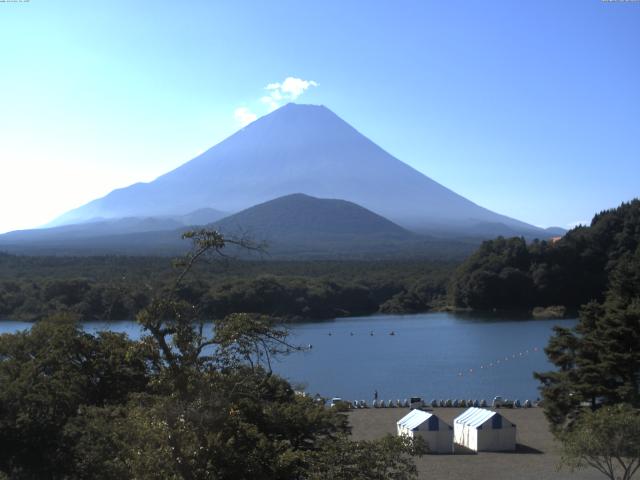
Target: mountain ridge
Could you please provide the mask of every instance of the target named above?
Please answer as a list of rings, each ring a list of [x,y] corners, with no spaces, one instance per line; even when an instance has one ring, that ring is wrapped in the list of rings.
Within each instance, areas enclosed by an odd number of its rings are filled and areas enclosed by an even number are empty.
[[[182,227],[200,225],[212,223],[226,216],[223,212],[212,209],[200,209],[185,215],[154,217],[126,217],[114,219],[93,218],[84,222],[45,228],[10,231],[0,235],[0,245],[10,242],[43,242],[61,240],[70,240],[84,238],[90,238],[107,235],[124,235],[134,233],[177,230]]]
[[[412,233],[385,218],[354,203],[338,199],[321,199],[302,194],[291,194],[249,208],[204,226],[183,226],[176,229],[110,234],[98,231],[93,224],[78,224],[50,229],[56,231],[72,228],[81,229],[79,234],[37,237],[33,235],[24,237],[14,235],[0,236],[0,249],[12,253],[47,255],[182,255],[189,247],[189,243],[180,239],[187,229],[205,228],[218,230],[230,239],[249,241],[257,245],[266,245],[265,255],[272,259],[370,259],[431,257],[436,258],[461,258],[472,251],[479,242],[459,242],[428,237]],[[224,252],[243,257],[257,254],[227,245]]]

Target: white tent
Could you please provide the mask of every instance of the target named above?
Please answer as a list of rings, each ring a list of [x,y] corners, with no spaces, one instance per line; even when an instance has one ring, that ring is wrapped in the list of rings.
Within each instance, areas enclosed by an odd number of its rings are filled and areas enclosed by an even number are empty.
[[[485,409],[472,407],[468,409],[460,415],[454,419],[454,442],[475,451],[513,451],[516,447],[516,425],[507,420],[499,413]]]
[[[397,422],[397,427],[398,435],[405,435],[411,438],[418,436],[422,437],[428,445],[430,453],[452,453],[453,449],[453,428],[433,414],[416,409],[414,409]]]

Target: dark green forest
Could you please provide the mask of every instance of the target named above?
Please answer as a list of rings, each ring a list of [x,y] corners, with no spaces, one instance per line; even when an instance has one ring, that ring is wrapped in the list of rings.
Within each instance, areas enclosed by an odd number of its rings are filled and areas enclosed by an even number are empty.
[[[499,238],[485,242],[461,264],[448,260],[387,260],[383,261],[349,260],[284,261],[228,259],[202,262],[194,268],[194,280],[186,283],[178,293],[182,299],[199,305],[203,313],[213,318],[240,311],[274,316],[286,321],[329,318],[377,313],[414,313],[450,307],[479,310],[511,310],[528,311],[539,306],[563,305],[573,312],[591,300],[603,301],[611,273],[636,250],[640,241],[640,201],[634,200],[615,209],[602,212],[594,217],[590,226],[576,227],[556,242],[538,241],[527,242],[521,238]],[[19,256],[0,253],[0,317],[29,321],[41,319],[55,312],[69,312],[87,320],[111,320],[132,319],[156,295],[171,285],[172,268],[166,257],[99,256],[95,257],[55,257]]]
[[[541,381],[545,412],[552,424],[558,429],[569,428],[580,415],[584,404],[594,409],[603,404],[610,405],[627,404],[640,409],[640,247],[631,255],[626,255],[619,261],[610,274],[610,286],[602,302],[594,301],[587,303],[581,308],[579,322],[575,328],[555,327],[553,336],[546,350],[549,360],[558,368],[554,371],[539,373],[535,376]]]
[[[553,432],[563,445],[562,462],[573,469],[591,466],[610,479],[631,479],[640,466],[640,247],[636,247],[634,253],[626,252],[610,256],[611,261],[606,266],[608,288],[602,301],[591,301],[581,307],[578,324],[572,328],[556,326],[545,352],[554,369],[533,374],[541,383],[542,406]],[[617,236],[618,241],[630,240],[634,236],[625,234],[634,229],[624,228]],[[616,212],[599,220],[617,223]]]
[[[424,261],[322,261],[288,262],[231,260],[221,262],[209,260],[194,267],[195,280],[185,283],[178,293],[180,298],[199,305],[203,313],[213,318],[240,311],[270,315],[285,320],[318,319],[383,312],[420,312],[445,304],[447,282],[455,264],[448,262]],[[106,256],[102,257],[34,257],[0,254],[0,317],[30,321],[40,319],[56,312],[66,312],[78,315],[85,320],[110,320],[133,319],[138,311],[148,305],[151,298],[170,286],[173,278],[173,270],[167,258]]]
[[[449,290],[451,302],[459,307],[481,310],[502,309],[530,309],[537,306],[562,305],[574,310],[592,300],[602,301],[608,288],[612,272],[633,257],[640,243],[640,200],[636,199],[615,209],[604,211],[594,216],[591,225],[574,228],[556,242],[538,241],[527,243],[521,238],[499,238],[486,242],[458,268],[453,276]]]

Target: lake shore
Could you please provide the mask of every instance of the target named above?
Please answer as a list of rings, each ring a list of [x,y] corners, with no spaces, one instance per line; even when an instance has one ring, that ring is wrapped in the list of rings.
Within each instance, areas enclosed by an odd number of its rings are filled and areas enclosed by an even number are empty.
[[[541,408],[530,408],[526,409],[503,409],[499,410],[504,417],[517,425],[517,452],[483,452],[472,454],[459,452],[453,455],[426,455],[416,460],[420,479],[452,480],[456,479],[527,480],[596,480],[602,478],[602,474],[592,469],[586,469],[571,473],[565,467],[558,472],[557,468],[560,458],[559,444],[553,438]],[[348,414],[354,440],[372,440],[380,438],[387,434],[396,435],[396,422],[409,412],[408,408],[394,408],[374,409],[351,410]],[[432,411],[444,421],[452,425],[455,417],[466,409],[460,408],[436,408]]]

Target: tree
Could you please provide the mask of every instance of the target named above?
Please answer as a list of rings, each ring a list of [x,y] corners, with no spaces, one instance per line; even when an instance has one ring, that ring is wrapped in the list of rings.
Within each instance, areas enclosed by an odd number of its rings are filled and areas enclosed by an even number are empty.
[[[631,480],[634,475],[640,467],[640,416],[639,411],[623,404],[612,407],[604,407],[594,412],[590,412],[583,415],[573,428],[561,436],[563,448],[562,464],[573,470],[590,466],[598,470],[611,480]]]
[[[324,443],[322,448],[310,456],[310,467],[307,480],[323,480],[327,479],[340,480],[409,480],[417,478],[417,469],[411,457],[421,455],[427,451],[424,441],[418,436],[415,440],[405,436],[395,437],[389,435],[378,441],[353,441],[345,436],[339,436],[336,440]]]
[[[556,328],[548,346],[545,350],[549,359],[560,370],[534,374],[542,383],[541,391],[543,396],[545,412],[553,427],[558,432],[569,427],[582,413],[585,404],[595,411],[599,404],[611,405],[626,403],[640,408],[640,282],[639,278],[640,264],[640,246],[633,256],[628,255],[612,273],[609,290],[604,303],[591,302],[583,307],[578,325],[573,329]]]
[[[297,348],[288,342],[286,330],[267,317],[242,313],[235,313],[213,321],[213,336],[207,336],[204,322],[196,307],[182,301],[174,294],[197,260],[209,253],[220,253],[226,241],[214,232],[201,231],[189,236],[194,242],[194,249],[181,264],[183,268],[173,290],[156,299],[138,315],[138,321],[151,333],[147,340],[157,353],[156,364],[159,374],[158,389],[161,395],[148,395],[136,416],[143,424],[136,430],[150,433],[135,440],[133,451],[140,452],[130,460],[136,476],[149,475],[150,458],[155,458],[157,448],[163,452],[163,468],[167,475],[185,479],[216,478],[251,479],[346,478],[358,470],[358,478],[396,478],[400,480],[411,478],[416,469],[409,456],[419,451],[402,439],[388,438],[378,442],[347,442],[348,424],[345,416],[294,393],[289,383],[273,374],[271,367],[272,357],[289,353]],[[156,439],[150,451],[146,436]]]
[[[544,411],[554,431],[562,428],[568,423],[572,422],[580,406],[580,400],[575,394],[576,361],[579,339],[571,329],[555,326],[554,334],[550,339],[549,344],[545,349],[548,359],[560,370],[541,373],[535,372],[533,376],[543,384],[541,388],[543,399]]]
[[[134,478],[183,480],[216,479],[307,479],[328,478],[324,471],[336,471],[336,478],[345,478],[348,472],[360,471],[358,478],[413,478],[416,469],[409,457],[420,450],[405,439],[388,438],[378,442],[349,442],[347,416],[295,393],[289,383],[272,372],[272,358],[297,349],[287,340],[287,330],[268,317],[240,312],[209,320],[192,301],[184,283],[198,260],[208,254],[220,254],[229,241],[217,233],[204,230],[184,235],[194,241],[193,250],[177,265],[180,270],[172,286],[158,293],[136,317],[148,334],[135,343],[121,335],[105,332],[94,335],[81,331],[72,319],[38,323],[30,331],[0,337],[0,470],[15,478],[85,479]]]
[[[146,355],[140,345],[127,339],[121,334],[106,332],[94,336],[79,330],[75,318],[62,315],[39,322],[28,331],[0,336],[0,437],[0,469],[17,478],[59,478],[71,472],[72,464],[69,459],[70,448],[63,432],[68,421],[77,415],[79,410],[87,406],[117,405],[125,402],[130,393],[144,391],[149,380]]]

